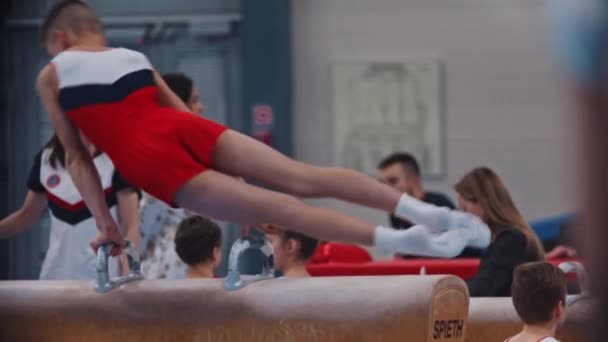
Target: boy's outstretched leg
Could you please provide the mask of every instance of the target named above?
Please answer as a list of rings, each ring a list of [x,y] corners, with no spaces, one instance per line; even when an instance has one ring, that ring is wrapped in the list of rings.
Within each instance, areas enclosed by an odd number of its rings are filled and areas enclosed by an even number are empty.
[[[312,207],[291,196],[257,187],[240,181],[234,178],[212,170],[206,170],[186,184],[177,192],[174,200],[180,207],[215,219],[242,224],[272,223],[322,239],[347,242],[366,245],[372,245],[375,226],[329,209]]]
[[[222,172],[243,177],[294,195],[304,197],[331,197],[393,213],[414,223],[424,225],[436,233],[440,233],[452,229],[471,229],[474,233],[472,246],[480,248],[488,247],[490,236],[489,229],[482,221],[470,214],[437,207],[422,202],[405,194],[401,194],[392,188],[356,171],[340,168],[317,167],[291,159],[258,141],[234,131],[229,130],[222,134],[218,140],[214,152],[213,167]]]
[[[177,192],[174,199],[177,204],[186,209],[209,217],[241,224],[271,223],[321,239],[379,247],[386,251],[431,256],[445,256],[446,241],[463,240],[465,246],[468,236],[448,237],[444,234],[433,234],[429,229],[422,227],[418,230],[394,230],[389,228],[377,227],[364,221],[345,215],[334,210],[310,206],[291,196],[257,187],[241,182],[234,178],[212,170],[207,170],[191,180]]]
[[[268,146],[254,139],[234,131],[228,130],[219,137],[214,151],[213,168],[221,172],[245,178],[293,195],[309,198],[317,198],[330,197],[390,212],[395,210],[401,194],[392,188],[366,175],[349,169],[321,167],[306,164],[289,158]]]

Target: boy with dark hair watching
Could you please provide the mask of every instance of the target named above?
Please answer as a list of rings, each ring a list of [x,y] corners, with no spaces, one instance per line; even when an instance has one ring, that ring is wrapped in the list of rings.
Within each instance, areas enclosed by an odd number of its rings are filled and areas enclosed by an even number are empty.
[[[566,316],[566,298],[567,276],[561,269],[547,262],[542,261],[524,264],[515,269],[512,287],[512,300],[518,315],[524,324],[522,331],[518,334],[506,340],[505,342],[558,342],[554,337],[557,329],[564,323]]]
[[[221,261],[221,255],[222,233],[220,228],[216,223],[200,216],[193,216],[183,220],[178,227],[175,237],[175,248],[176,252],[182,261],[188,265],[187,278],[212,278],[214,269]]]

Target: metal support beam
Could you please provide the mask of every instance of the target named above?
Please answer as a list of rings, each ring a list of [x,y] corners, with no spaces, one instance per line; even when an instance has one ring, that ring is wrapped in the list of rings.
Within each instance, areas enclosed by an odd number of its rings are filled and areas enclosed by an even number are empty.
[[[113,16],[101,17],[102,24],[112,26],[129,26],[179,24],[192,24],[196,25],[207,24],[218,24],[236,22],[241,21],[241,14],[237,13],[231,13],[227,14],[195,15],[178,15],[156,16]],[[13,19],[7,20],[6,25],[11,28],[38,27],[42,25],[44,18],[25,18],[21,19]]]
[[[240,27],[242,44],[243,82],[243,92],[245,121],[250,128],[250,133],[258,139],[267,143],[285,154],[290,155],[292,151],[291,84],[291,34],[290,1],[281,0],[253,1],[241,0],[241,6],[242,12],[245,19]]]

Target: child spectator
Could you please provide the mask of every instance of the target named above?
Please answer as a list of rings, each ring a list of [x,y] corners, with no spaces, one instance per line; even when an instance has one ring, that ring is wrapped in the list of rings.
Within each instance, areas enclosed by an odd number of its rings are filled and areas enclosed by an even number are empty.
[[[506,342],[558,342],[554,337],[558,328],[564,323],[566,316],[566,297],[567,275],[560,269],[547,262],[540,261],[524,264],[516,268],[512,285],[512,300],[517,313],[525,325],[520,333],[506,340]]]
[[[282,231],[275,234],[270,234],[269,238],[273,246],[274,260],[276,269],[282,272],[285,277],[308,277],[309,275],[306,269],[306,265],[308,261],[314,253],[318,244],[318,240],[296,232],[288,231]]]
[[[192,216],[185,219],[179,224],[175,238],[175,251],[183,262],[188,265],[187,278],[212,278],[214,269],[221,261],[221,253],[222,233],[220,227],[215,223],[207,219],[200,216]]]

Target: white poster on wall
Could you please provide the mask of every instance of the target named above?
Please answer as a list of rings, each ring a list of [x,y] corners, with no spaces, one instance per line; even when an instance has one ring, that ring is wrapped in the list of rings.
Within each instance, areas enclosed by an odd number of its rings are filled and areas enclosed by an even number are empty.
[[[414,59],[401,62],[337,62],[333,67],[334,152],[336,165],[354,169],[370,174],[375,173],[378,162],[383,158],[393,152],[409,152],[419,160],[423,175],[430,177],[440,177],[443,173],[442,114],[441,63],[436,59]]]

